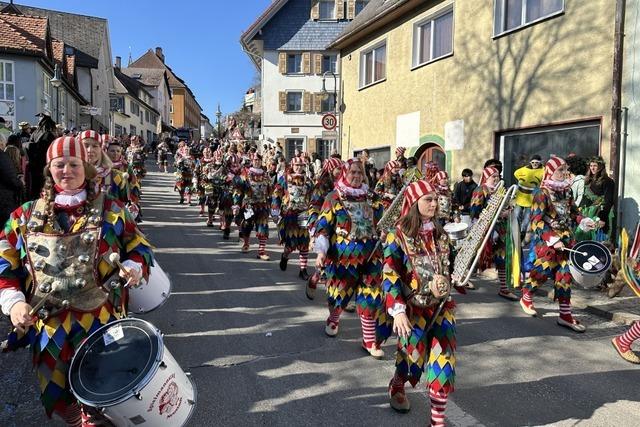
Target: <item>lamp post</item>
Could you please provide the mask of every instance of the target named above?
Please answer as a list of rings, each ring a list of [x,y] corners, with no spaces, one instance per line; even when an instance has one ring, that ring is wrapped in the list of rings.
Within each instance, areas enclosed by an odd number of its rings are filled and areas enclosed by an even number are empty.
[[[58,124],[60,115],[59,108],[59,89],[62,84],[62,79],[61,81],[60,70],[58,65],[56,62],[54,69],[54,75],[50,82],[52,86],[56,91],[56,103],[55,107],[56,115],[55,120]]]
[[[323,100],[327,100],[330,95],[326,88],[326,79],[327,75],[331,75],[334,80],[333,95],[333,112],[336,116],[336,122],[338,119],[339,113],[337,109],[337,75],[333,72],[328,70],[323,73],[322,78],[322,87],[321,96]],[[337,146],[339,139],[339,133],[335,141],[336,145],[333,149],[338,150]],[[336,129],[339,129],[339,121],[336,125]]]
[[[220,109],[220,105],[218,102],[218,105],[216,113],[215,113],[217,121],[217,133],[218,139],[221,139],[221,119],[222,113]]]

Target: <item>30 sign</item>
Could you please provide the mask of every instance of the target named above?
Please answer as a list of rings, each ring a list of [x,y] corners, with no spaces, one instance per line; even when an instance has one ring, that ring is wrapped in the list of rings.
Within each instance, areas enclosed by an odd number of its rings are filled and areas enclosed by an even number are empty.
[[[335,129],[337,125],[337,119],[335,115],[331,113],[326,113],[322,118],[322,124],[323,128],[330,131],[335,130]]]

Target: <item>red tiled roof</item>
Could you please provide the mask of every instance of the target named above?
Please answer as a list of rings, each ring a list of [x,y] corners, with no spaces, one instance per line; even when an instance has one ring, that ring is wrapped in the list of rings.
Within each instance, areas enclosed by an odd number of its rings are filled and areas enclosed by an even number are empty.
[[[42,52],[46,57],[46,44],[48,28],[48,18],[1,13],[0,18],[6,25],[4,30],[0,35],[0,43],[3,47],[23,49],[31,51]],[[7,26],[13,28],[13,33],[6,30]],[[20,37],[15,37],[17,32]]]
[[[75,55],[66,55],[66,73],[69,80],[73,85],[75,74],[75,59],[76,59]]]

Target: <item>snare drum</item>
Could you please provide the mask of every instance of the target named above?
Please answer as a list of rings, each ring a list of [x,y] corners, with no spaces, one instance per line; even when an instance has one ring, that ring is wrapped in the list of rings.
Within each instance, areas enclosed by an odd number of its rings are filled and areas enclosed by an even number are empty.
[[[611,254],[607,247],[601,243],[596,241],[583,241],[576,244],[572,249],[575,251],[586,253],[585,255],[571,251],[569,254],[569,266],[571,275],[575,282],[585,287],[594,287],[601,283],[611,266],[612,260]]]
[[[444,225],[444,230],[449,236],[450,240],[455,241],[464,239],[466,237],[468,226],[469,225],[463,222],[459,223],[448,223]]]
[[[302,213],[298,215],[297,220],[298,226],[302,228],[307,228],[308,226],[309,218],[308,214],[304,213]]]
[[[72,360],[69,371],[69,382],[72,393],[81,403],[98,409],[100,413],[117,426],[182,426],[187,423],[195,408],[196,398],[196,388],[164,345],[160,331],[148,322],[133,318],[125,318],[106,325],[95,331],[78,349]]]
[[[154,264],[150,269],[148,282],[137,287],[133,287],[129,288],[129,298],[128,307],[129,311],[138,314],[143,314],[154,310],[162,306],[168,299],[171,293],[172,286],[170,280],[164,271],[155,259]]]

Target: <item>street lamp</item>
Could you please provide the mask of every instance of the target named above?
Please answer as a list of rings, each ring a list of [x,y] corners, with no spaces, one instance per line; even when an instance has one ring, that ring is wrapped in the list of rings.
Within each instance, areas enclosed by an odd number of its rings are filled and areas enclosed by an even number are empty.
[[[55,120],[58,124],[60,115],[59,108],[59,89],[62,84],[60,73],[60,68],[56,62],[54,69],[54,75],[50,82],[52,86],[56,91],[56,102],[55,109],[56,115]]]
[[[333,93],[334,97],[333,102],[333,111],[337,113],[337,78],[336,74],[331,71],[325,71],[322,76],[322,88],[321,95],[322,99],[326,101],[329,97],[329,93],[326,88],[326,78],[327,74],[332,75],[334,80],[334,86]]]
[[[217,110],[215,114],[217,119],[217,135],[220,140],[221,138],[221,128],[220,130],[221,124],[221,119],[222,113],[220,109],[220,105],[218,102],[218,105]]]

